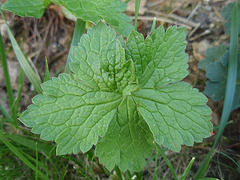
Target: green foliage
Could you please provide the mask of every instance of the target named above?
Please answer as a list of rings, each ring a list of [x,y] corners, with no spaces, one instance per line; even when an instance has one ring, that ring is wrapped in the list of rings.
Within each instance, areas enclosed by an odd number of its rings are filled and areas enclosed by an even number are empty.
[[[206,83],[205,91],[204,92],[205,94],[213,99],[213,101],[219,101],[224,100],[226,88],[227,78],[228,73],[229,51],[229,47],[227,47],[223,44],[220,44],[222,45],[212,47],[207,49],[206,52],[206,58],[200,61],[199,64],[198,68],[206,71],[206,75],[208,79]],[[226,33],[230,33],[231,22],[232,14],[234,3],[230,3],[225,7],[224,7],[222,11],[222,15],[227,21],[225,25],[225,31]],[[236,109],[236,108],[240,107],[240,96],[239,92],[240,88],[240,70],[238,70],[236,88],[234,96],[234,102],[233,100],[232,110]],[[240,57],[238,57],[238,64],[240,61]],[[240,18],[240,13],[238,13],[238,17]],[[240,26],[240,22],[236,25]],[[240,28],[237,30],[240,31]],[[238,6],[240,6],[239,3]]]
[[[29,127],[33,127],[32,132],[40,134],[42,139],[57,141],[57,155],[72,153],[85,152],[91,149],[93,145],[97,145],[96,154],[102,163],[111,171],[117,165],[122,170],[128,170],[139,171],[145,166],[145,158],[150,157],[155,142],[175,151],[179,151],[182,144],[193,145],[194,141],[201,142],[203,137],[208,137],[212,128],[210,121],[210,108],[206,106],[207,98],[185,82],[180,82],[187,74],[187,56],[184,52],[186,31],[184,28],[171,27],[165,32],[163,27],[158,28],[154,33],[145,40],[142,35],[134,31],[128,37],[125,52],[116,36],[115,31],[101,22],[88,30],[88,34],[83,35],[78,46],[73,48],[72,59],[70,63],[71,74],[62,74],[58,77],[43,83],[43,95],[38,95],[33,98],[33,105],[30,105],[20,118],[23,123]]]
[[[214,46],[212,47],[207,49],[206,52],[205,57],[206,55],[205,59],[202,59],[199,63],[198,68],[201,69],[205,70],[205,72],[207,68],[210,64],[215,62],[219,60],[224,54],[226,50],[226,46],[223,44],[222,44],[218,46]]]
[[[204,93],[215,101],[217,101],[224,100],[226,87],[227,78],[228,70],[229,55],[229,51],[226,51],[224,55],[217,61],[213,63],[212,63],[207,67],[207,71],[206,75],[208,79],[208,81],[207,81]],[[233,104],[232,107],[233,110],[239,107],[240,107],[240,71],[238,68],[237,82],[236,87]],[[240,56],[238,56],[238,65],[240,62]]]
[[[225,54],[222,62],[220,62],[224,65],[221,67],[222,66],[218,64],[216,66],[223,70],[227,63],[227,73],[226,88],[225,93],[223,110],[222,111],[220,123],[217,135],[213,145],[211,149],[199,167],[194,177],[194,179],[198,179],[203,178],[208,168],[211,159],[215,149],[227,124],[230,114],[234,104],[235,92],[238,92],[237,85],[239,82],[238,63],[239,65],[239,51],[238,47],[239,41],[238,43],[239,37],[238,38],[239,32],[239,14],[238,16],[239,11],[238,9],[239,5],[236,0],[231,13],[231,21],[230,40],[229,55]],[[218,81],[220,80],[218,76],[222,77],[223,75],[222,73],[218,75],[214,72],[212,77],[214,77],[214,79]],[[228,61],[225,59],[228,57]],[[209,70],[207,67],[207,71]]]
[[[86,0],[53,0],[51,1],[62,6],[66,8],[70,12],[77,17],[85,21],[90,21],[96,24],[100,20],[104,20],[116,29],[122,36],[127,36],[134,27],[130,24],[131,20],[127,15],[123,13],[127,9],[127,4],[119,0],[90,0],[92,1]],[[3,5],[3,9],[10,11],[16,14],[24,17],[29,16],[39,18],[42,16],[46,8],[50,4],[51,0],[20,0],[22,1],[16,0],[9,0]]]
[[[224,18],[226,21],[226,23],[224,25],[225,29],[225,33],[230,34],[231,30],[231,26],[232,12],[233,11],[234,3],[229,3],[227,6],[222,9],[221,14]],[[240,19],[240,0],[239,0],[238,5],[238,19]],[[240,34],[240,24],[238,21],[238,34]]]
[[[41,18],[45,11],[45,10],[50,3],[52,1],[48,0],[20,0],[22,1],[16,0],[9,0],[3,5],[2,9],[10,11],[20,16],[26,17],[27,16],[39,18]]]
[[[133,28],[131,24],[129,23],[131,20],[128,16],[123,13],[126,9],[127,8],[127,4],[121,1],[117,0],[91,0],[93,1],[85,0],[59,0],[60,4],[66,8],[73,14],[78,18],[80,18],[86,21],[90,21],[96,24],[99,20],[103,19],[112,26],[121,34],[125,36],[127,36]]]

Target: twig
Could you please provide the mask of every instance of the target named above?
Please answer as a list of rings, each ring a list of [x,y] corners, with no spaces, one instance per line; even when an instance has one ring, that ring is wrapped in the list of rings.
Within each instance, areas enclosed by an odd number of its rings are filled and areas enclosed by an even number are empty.
[[[189,33],[188,38],[192,37],[192,36],[198,29],[201,25],[201,23],[198,23],[193,30]]]
[[[201,37],[211,33],[212,32],[208,29],[206,30],[202,33],[195,36],[189,39],[189,41],[193,41]]]
[[[156,21],[162,22],[166,22],[171,24],[175,24],[180,26],[184,26],[189,30],[193,29],[192,28],[191,26],[181,23],[179,23],[179,22],[164,18],[158,17],[157,16]],[[142,20],[153,21],[154,17],[148,16],[138,16],[138,20]],[[131,18],[132,19],[136,18],[134,16],[130,16]]]
[[[181,22],[190,26],[195,27],[197,26],[197,23],[194,22],[184,18],[176,15],[174,14],[169,14],[169,15],[164,13],[153,10],[148,10],[145,12],[147,12],[157,15],[171,18]]]
[[[187,19],[191,19],[201,5],[200,1],[196,6],[191,13],[187,18]]]
[[[46,33],[45,33],[40,46],[40,50],[39,54],[36,55],[34,59],[34,62],[38,60],[36,59],[38,59],[43,48],[47,38],[47,36],[49,32],[49,30],[51,26],[54,19],[54,16],[52,19],[51,15],[49,15],[50,19],[48,24],[45,30]]]

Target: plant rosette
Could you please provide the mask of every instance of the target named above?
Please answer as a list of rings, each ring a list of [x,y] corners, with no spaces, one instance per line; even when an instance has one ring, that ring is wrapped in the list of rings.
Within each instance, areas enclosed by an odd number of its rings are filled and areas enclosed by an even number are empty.
[[[196,89],[181,80],[188,75],[188,56],[185,52],[186,45],[185,41],[186,29],[181,27],[169,27],[166,32],[162,26],[145,39],[142,34],[135,31],[130,32],[124,49],[116,36],[116,32],[102,22],[89,29],[87,34],[83,35],[78,46],[73,48],[70,65],[71,73],[67,74],[63,73],[42,84],[43,94],[38,95],[33,98],[33,105],[28,106],[28,110],[23,113],[20,119],[26,126],[31,127],[33,133],[40,134],[42,139],[57,142],[57,154],[61,155],[73,153],[86,152],[96,145],[96,154],[101,162],[111,171],[117,165],[124,171],[128,169],[134,171],[141,171],[146,163],[145,159],[151,156],[155,143],[162,145],[174,151],[180,151],[182,143],[191,147],[194,142],[202,142],[203,138],[209,137],[212,130],[211,117],[211,110],[206,104],[208,99]]]

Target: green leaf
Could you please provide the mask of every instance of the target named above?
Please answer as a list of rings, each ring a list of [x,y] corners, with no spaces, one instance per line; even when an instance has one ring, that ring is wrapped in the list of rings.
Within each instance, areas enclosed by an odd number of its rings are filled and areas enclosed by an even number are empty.
[[[157,143],[175,151],[180,151],[181,144],[192,146],[194,142],[201,142],[203,137],[207,137],[210,135],[210,131],[212,131],[212,125],[210,121],[210,116],[211,111],[209,107],[205,105],[207,101],[206,97],[200,93],[199,93],[197,89],[192,89],[191,85],[184,82],[177,82],[179,83],[174,83],[163,86],[157,89],[143,89],[138,92],[134,92],[133,96],[138,106],[138,110],[139,112],[147,123],[152,133],[154,138]]]
[[[68,9],[68,10],[78,18],[80,18],[84,20],[85,21],[90,21],[96,24],[97,24],[98,21],[103,19],[109,24],[117,30],[121,35],[126,36],[128,35],[133,28],[134,27],[130,24],[131,20],[127,15],[123,13],[126,9],[127,8],[127,4],[119,0],[90,0],[92,1],[86,0],[58,0],[57,3],[61,2],[61,5]]]
[[[207,72],[206,77],[207,75],[208,80],[206,83],[205,91],[204,92],[207,96],[211,97],[214,101],[219,101],[224,100],[226,87],[227,78],[228,68],[229,55],[229,51],[227,51],[221,58],[221,59],[211,64],[207,67]],[[233,110],[239,107],[240,107],[240,70],[238,70],[237,78],[237,82],[236,87],[232,109]],[[239,64],[240,62],[240,57],[239,55],[238,62]]]
[[[207,67],[212,63],[216,62],[217,61],[223,56],[226,51],[226,46],[223,44],[222,44],[218,46],[214,46],[212,47],[207,49],[206,52],[205,57],[206,55],[205,59],[202,59],[199,63],[198,68],[201,69],[205,70],[206,72]]]
[[[110,123],[108,133],[98,142],[96,150],[96,155],[100,157],[100,162],[104,164],[108,169],[113,169],[115,165],[119,166],[121,170],[126,171],[127,169],[131,169],[135,171],[140,171],[145,165],[145,158],[150,157],[152,153],[153,147],[153,138],[151,133],[146,123],[137,111],[137,106],[131,96],[126,96],[122,101],[118,108],[118,112],[112,122]]]
[[[25,17],[29,16],[32,17],[41,18],[45,11],[45,10],[50,3],[52,1],[48,0],[9,0],[3,5],[2,9],[5,10],[7,10],[12,12],[20,16]]]
[[[225,25],[224,23],[225,33],[230,34],[231,30],[231,21],[232,15],[234,4],[235,3],[229,3],[227,6],[222,9],[221,14],[224,18],[226,21]],[[240,0],[239,0],[238,5],[238,19],[240,19]],[[240,24],[238,21],[238,34],[240,34]]]
[[[181,28],[171,27],[166,34],[162,27],[158,28],[154,34],[146,40],[139,34],[134,31],[129,37],[126,48],[126,54],[116,35],[115,31],[100,21],[95,27],[89,29],[87,34],[83,35],[78,46],[73,48],[70,66],[72,73],[68,74],[62,74],[57,78],[53,78],[42,85],[44,93],[33,98],[34,105],[30,105],[20,118],[23,123],[30,127],[34,133],[40,134],[44,140],[55,140],[57,144],[57,154],[78,153],[79,151],[86,152],[94,145],[96,145],[96,154],[101,162],[111,171],[116,165],[122,170],[140,171],[146,164],[145,159],[152,155],[154,141],[175,151],[180,151],[181,144],[192,145],[194,141],[199,142],[205,137],[209,137],[212,126],[209,120],[211,111],[206,105],[207,98],[184,82],[174,82],[185,77],[187,64],[186,59],[184,38],[182,34],[186,31]],[[143,55],[137,55],[140,45],[134,46],[136,35],[141,37],[141,43],[146,44],[145,55],[146,64],[142,61]],[[148,64],[156,65],[156,72],[152,75],[147,74]],[[147,77],[152,84],[146,84],[139,85],[137,81]],[[160,80],[157,72],[161,73],[161,68],[168,79],[172,78],[170,82],[163,76]],[[170,54],[174,57],[161,54],[162,47],[164,54]],[[171,32],[176,40],[171,38]],[[167,66],[167,60],[172,62]]]
[[[30,106],[28,110],[22,115],[21,119],[23,123],[30,127],[33,127],[32,131],[37,134],[41,134],[41,138],[47,140],[56,140],[57,144],[57,154],[78,153],[79,151],[86,152],[91,148],[93,144],[97,144],[98,136],[104,136],[107,130],[109,124],[115,115],[117,106],[120,102],[121,94],[103,91],[97,91],[75,80],[73,76],[66,74],[62,74],[57,78],[53,78],[52,81],[48,81],[43,84],[44,95],[35,96],[33,100],[34,105]]]
[[[158,87],[170,83],[182,80],[188,74],[187,67],[188,55],[184,52],[186,45],[185,41],[186,33],[186,28],[179,28],[175,26],[168,28],[166,32],[164,31],[163,27],[158,28],[155,32],[144,41],[144,37],[135,31],[132,31],[128,38],[126,45],[126,59],[133,59],[136,66],[136,73],[139,79],[140,87],[149,88]]]
[[[28,126],[33,127],[32,131],[41,135],[44,140],[54,140],[58,143],[57,152],[59,154],[85,152],[89,150],[93,144],[97,144],[98,136],[104,136],[110,122],[114,117],[117,111],[117,107],[121,100],[122,94],[128,94],[137,87],[136,77],[135,76],[132,61],[124,62],[125,53],[117,40],[113,41],[116,35],[114,31],[102,23],[97,24],[99,25],[89,30],[88,34],[82,37],[79,45],[74,50],[71,66],[73,73],[76,69],[78,72],[72,75],[62,74],[58,77],[46,82],[42,86],[44,91],[44,95],[35,96],[33,100],[34,105],[29,106],[28,110],[21,117],[22,122]],[[113,62],[112,66],[100,68],[100,62],[98,58],[101,48],[109,43],[109,45],[103,48],[101,57],[105,56]],[[86,71],[86,77],[80,75]],[[90,77],[94,81],[88,81]],[[108,53],[106,50],[110,50]]]
[[[114,27],[119,34],[126,36],[130,33],[133,27],[130,23],[132,19],[122,12],[126,11],[127,4],[119,0],[90,0],[92,1],[84,0],[27,0],[9,0],[3,5],[2,9],[10,11],[20,16],[25,17],[29,16],[32,17],[41,18],[45,10],[50,3],[51,2],[55,3],[64,7],[70,12],[78,18],[82,19],[85,21],[90,21],[96,24],[101,20],[104,20],[113,27]]]

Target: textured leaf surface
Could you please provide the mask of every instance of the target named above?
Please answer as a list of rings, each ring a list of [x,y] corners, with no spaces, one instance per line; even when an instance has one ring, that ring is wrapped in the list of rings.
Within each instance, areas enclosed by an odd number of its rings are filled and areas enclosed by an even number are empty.
[[[86,21],[90,21],[96,24],[99,20],[104,20],[113,27],[114,27],[119,34],[126,36],[130,33],[133,27],[130,23],[131,22],[131,18],[127,16],[127,15],[123,13],[127,8],[127,4],[119,0],[90,0],[92,1],[86,0],[20,0],[9,0],[3,5],[3,9],[10,11],[20,16],[24,17],[28,16],[32,17],[41,18],[46,8],[51,2],[55,3],[64,7],[74,15],[78,18],[80,18]]]
[[[161,88],[156,89],[144,89],[138,92],[134,92],[134,98],[138,106],[138,110],[145,120],[149,126],[155,140],[158,144],[162,144],[166,147],[175,151],[180,151],[181,144],[185,144],[189,146],[192,146],[194,142],[201,142],[203,137],[208,137],[209,133],[212,129],[212,124],[211,124],[209,115],[211,112],[210,107],[205,106],[207,99],[203,94],[199,93],[197,89],[193,89],[189,84],[183,82],[179,82],[160,87]]]
[[[204,92],[207,96],[211,97],[214,101],[217,101],[224,100],[226,87],[227,77],[228,72],[228,68],[229,52],[227,51],[219,60],[214,63],[210,64],[207,68],[207,72],[206,77],[207,75],[208,80],[206,83],[205,91]],[[237,79],[236,89],[235,92],[234,99],[232,107],[233,110],[239,107],[240,107],[240,70],[238,70]],[[239,58],[238,62],[240,63],[240,55]]]
[[[179,81],[183,79],[188,73],[187,69],[188,65],[187,66],[188,56],[184,51],[186,46],[185,40],[186,34],[186,29],[175,26],[168,28],[166,32],[164,31],[163,27],[158,28],[153,34],[144,41],[143,36],[138,33],[134,31],[129,35],[128,40],[126,44],[126,59],[132,59],[136,65],[136,73],[139,79],[139,83],[141,87],[145,88],[149,88],[158,87],[173,82]]]
[[[226,51],[226,46],[223,44],[222,44],[218,46],[214,46],[212,47],[207,49],[206,52],[205,57],[206,55],[205,59],[202,59],[199,63],[198,68],[201,69],[206,70],[207,68],[210,64],[215,62],[221,59],[221,58],[224,54]]]
[[[161,26],[151,37],[144,40],[143,36],[134,31],[128,36],[125,52],[114,31],[101,22],[89,29],[87,34],[83,35],[78,46],[73,49],[70,67],[72,71],[70,75],[62,73],[59,77],[43,83],[44,94],[36,96],[33,100],[33,105],[29,106],[27,111],[20,118],[23,123],[30,127],[34,133],[40,134],[43,139],[57,141],[57,154],[86,152],[96,143],[96,154],[101,162],[110,170],[117,166],[124,170],[140,171],[146,163],[145,159],[150,156],[155,142],[175,151],[179,151],[182,144],[191,145],[195,142],[200,142],[205,137],[209,137],[212,126],[209,120],[211,111],[206,105],[207,98],[187,84],[179,81],[186,76],[187,56],[184,52],[185,46],[184,40],[185,32],[184,28],[170,27],[166,33]]]
[[[98,135],[102,136],[106,133],[108,126],[116,111],[117,106],[120,101],[121,95],[116,93],[101,91],[95,91],[92,89],[75,80],[74,77],[66,74],[61,74],[58,78],[54,78],[50,81],[43,83],[43,89],[45,94],[34,97],[33,101],[34,105],[30,106],[28,110],[24,114],[21,119],[23,123],[30,127],[33,127],[32,131],[37,134],[41,134],[41,138],[48,140],[54,140],[58,143],[57,154],[76,153],[80,151],[87,152],[92,146],[92,145],[97,143]]]
[[[137,111],[137,106],[131,97],[132,96],[126,96],[123,100],[118,108],[118,112],[115,118],[110,124],[109,129],[107,133],[100,141],[97,146],[96,155],[100,157],[100,161],[109,169],[113,169],[116,164],[123,170],[132,169],[139,171],[144,167],[145,163],[145,158],[151,156],[153,147],[153,138],[151,133],[146,123],[140,116]]]
[[[133,28],[134,27],[130,24],[131,20],[127,15],[123,13],[126,9],[127,8],[127,4],[119,0],[90,0],[92,1],[86,0],[57,0],[60,1],[62,5],[78,18],[80,18],[87,21],[90,21],[96,24],[98,21],[103,19],[117,30],[121,35],[126,36],[128,35]]]
[[[225,25],[224,23],[225,33],[230,34],[231,28],[231,22],[232,14],[234,3],[229,3],[227,6],[222,9],[221,14],[224,18],[226,21]],[[239,15],[238,19],[240,19],[240,0],[239,0],[238,5],[238,17]],[[240,35],[240,23],[238,23],[238,31]]]
[[[52,1],[48,0],[9,0],[3,5],[2,9],[10,11],[20,16],[24,17],[28,16],[32,17],[41,18],[43,14],[44,13],[46,8],[50,3]]]

